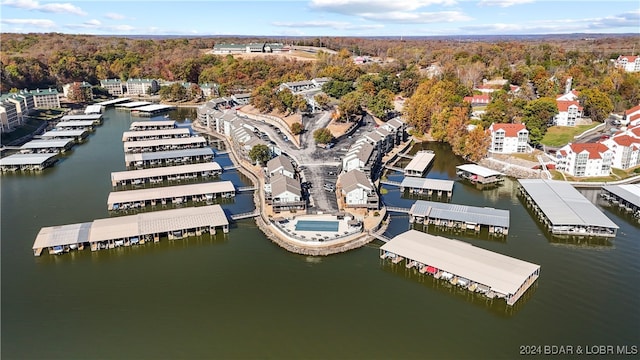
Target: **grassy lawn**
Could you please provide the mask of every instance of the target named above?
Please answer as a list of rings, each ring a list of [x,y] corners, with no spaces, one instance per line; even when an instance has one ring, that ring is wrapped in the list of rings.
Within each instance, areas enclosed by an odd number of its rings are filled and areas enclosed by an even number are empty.
[[[562,173],[556,170],[550,170],[550,172],[552,175],[552,180],[557,180],[564,181],[564,177],[563,177]]]
[[[519,153],[511,154],[513,157],[525,160],[534,162],[538,162],[537,155],[541,154],[542,153],[538,150],[533,151],[535,152],[529,153]]]
[[[8,133],[2,133],[1,140],[2,144],[8,144],[13,141],[21,138],[26,135],[30,134],[36,130],[42,124],[42,120],[29,118],[25,121],[24,125],[17,128],[13,131]]]
[[[587,130],[595,127],[601,124],[596,122],[595,122],[590,125],[580,125],[573,127],[565,127],[555,126],[548,128],[546,133],[541,142],[544,145],[556,147],[565,145],[570,142],[574,141],[574,136],[578,135]]]

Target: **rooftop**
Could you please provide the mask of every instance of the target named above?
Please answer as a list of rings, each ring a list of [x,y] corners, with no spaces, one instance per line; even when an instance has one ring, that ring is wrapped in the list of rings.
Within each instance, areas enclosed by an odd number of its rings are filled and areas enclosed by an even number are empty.
[[[294,173],[295,171],[291,162],[289,159],[283,156],[277,156],[267,162],[267,169],[269,173],[271,173],[275,171],[281,167],[285,170]]]
[[[409,171],[424,172],[432,162],[435,156],[434,152],[426,151],[418,151],[413,158],[405,168],[404,171]]]
[[[147,121],[136,121],[131,123],[130,128],[131,129],[149,127],[175,127],[176,123],[176,121],[172,120],[151,120]]]
[[[418,200],[412,205],[409,214],[420,217],[427,217],[452,220],[485,225],[498,226],[505,228],[509,228],[510,214],[508,210],[504,210],[485,207],[476,207],[463,205],[426,201]]]
[[[54,139],[52,140],[32,140],[26,143],[19,148],[24,149],[31,149],[52,148],[63,148],[74,141],[71,139]]]
[[[39,165],[56,156],[56,154],[46,153],[48,154],[14,154],[0,159],[0,165],[3,166],[30,165]]]
[[[146,201],[150,200],[189,196],[205,194],[210,194],[231,192],[235,192],[235,187],[231,181],[220,181],[216,182],[200,183],[193,184],[143,189],[109,192],[107,203],[109,205],[139,201]]]
[[[173,166],[161,167],[146,169],[135,170],[115,172],[110,173],[112,182],[118,182],[124,180],[136,179],[152,177],[156,177],[179,174],[208,171],[218,171],[222,170],[221,166],[215,162],[209,162],[205,163],[201,163]]]
[[[427,178],[409,177],[405,177],[401,183],[401,187],[417,188],[424,189],[430,189],[438,191],[446,191],[451,192],[453,189],[454,181],[449,180],[431,179]]]
[[[147,112],[151,112],[163,110],[173,109],[174,107],[175,106],[160,104],[150,104],[152,105],[148,105],[140,107],[135,109],[136,111]]]
[[[133,108],[140,107],[148,105],[150,105],[153,103],[146,101],[133,101],[135,102],[130,102],[122,104],[117,105],[118,107],[125,108]]]
[[[98,120],[102,118],[102,114],[77,114],[73,115],[67,115],[63,116],[60,120],[63,121],[72,121],[93,120]]]
[[[177,146],[181,145],[202,144],[206,145],[207,141],[204,137],[198,136],[193,136],[191,137],[169,138],[166,139],[148,140],[128,141],[124,142],[124,150],[127,151],[134,148],[153,147],[168,145],[173,145]]]
[[[374,190],[374,187],[369,179],[364,172],[354,169],[346,173],[340,175],[340,183],[343,191],[347,193],[358,188],[364,188],[369,191]]]
[[[621,198],[638,207],[640,207],[640,184],[627,184],[625,185],[606,185],[602,188],[607,191],[616,195]]]
[[[129,163],[137,161],[145,161],[163,159],[183,157],[200,156],[214,156],[214,151],[210,148],[197,148],[195,149],[172,150],[166,151],[162,151],[141,153],[129,154],[125,154],[125,162]]]
[[[484,167],[474,164],[463,164],[465,165],[460,165],[456,167],[457,169],[471,173],[485,178],[493,176],[498,176],[503,175],[503,174],[497,171]]]
[[[51,130],[53,131],[48,131],[41,135],[42,138],[63,138],[67,137],[72,138],[76,137],[81,136],[87,132],[86,130]]]
[[[162,136],[181,135],[185,135],[190,136],[191,132],[189,128],[172,128],[168,129],[150,130],[145,130],[129,131],[123,132],[122,141],[129,141],[129,139],[138,138],[151,137]],[[146,124],[149,126],[155,126],[152,124]]]

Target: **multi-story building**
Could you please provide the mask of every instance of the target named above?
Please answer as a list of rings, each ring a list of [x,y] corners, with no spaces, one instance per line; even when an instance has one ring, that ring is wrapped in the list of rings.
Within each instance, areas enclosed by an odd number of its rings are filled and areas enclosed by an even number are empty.
[[[633,126],[631,126],[624,131],[616,134],[610,138],[601,142],[613,152],[612,167],[618,168],[624,170],[635,167],[640,165],[640,124]]]
[[[559,113],[554,116],[553,121],[556,126],[575,126],[577,121],[581,118],[583,109],[580,105],[578,101],[574,101],[556,100],[557,105]]]
[[[125,84],[119,79],[107,79],[103,80],[100,80],[100,86],[107,90],[108,93],[113,96],[120,97],[118,96],[123,96],[125,93],[125,88],[126,90]]]
[[[0,102],[0,132],[3,133],[12,131],[20,125],[20,120],[18,116],[17,107],[16,103],[11,101],[7,99],[2,99]]]
[[[633,126],[640,125],[640,105],[639,105],[625,111],[623,119],[623,124],[630,126]]]
[[[160,88],[158,81],[154,79],[128,79],[126,83],[127,95],[137,96],[144,95],[148,95],[157,92]]]
[[[213,97],[215,96],[219,96],[219,85],[215,83],[201,83],[203,84],[199,84],[204,96],[207,98]]]
[[[341,193],[344,198],[344,203],[345,207],[354,208],[379,209],[379,198],[375,187],[365,173],[359,170],[355,169],[340,175],[338,181]]]
[[[492,123],[488,130],[491,136],[490,152],[505,154],[530,152],[531,148],[528,143],[529,141],[529,133],[524,124],[496,123]]]
[[[56,89],[48,88],[50,89],[41,89],[31,90],[30,93],[33,97],[34,103],[35,108],[61,108],[59,94]]]
[[[276,174],[280,174],[291,178],[295,178],[295,170],[290,160],[283,156],[277,156],[267,162],[267,166],[266,170],[269,177],[273,176]]]
[[[609,176],[613,161],[613,152],[607,146],[602,143],[570,143],[560,149],[556,154],[556,168],[559,170],[576,177],[586,177]]]
[[[614,62],[616,68],[622,69],[627,72],[640,72],[640,56],[620,55]]]
[[[301,188],[299,181],[282,174],[277,173],[268,180],[270,180],[269,185],[265,184],[266,201],[272,206],[274,212],[303,209],[306,207],[306,203],[303,198]]]

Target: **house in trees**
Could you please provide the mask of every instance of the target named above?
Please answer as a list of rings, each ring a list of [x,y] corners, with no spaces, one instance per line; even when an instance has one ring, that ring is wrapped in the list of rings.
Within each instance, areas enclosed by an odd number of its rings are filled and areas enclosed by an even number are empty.
[[[489,151],[493,153],[505,154],[530,152],[531,148],[528,143],[529,141],[529,132],[524,124],[496,123],[492,123],[488,130],[491,136],[491,142]]]
[[[627,72],[640,72],[640,56],[624,55],[620,55],[614,62],[615,67],[623,70]]]
[[[463,101],[470,103],[473,106],[486,106],[491,100],[491,98],[489,94],[483,94],[479,95],[467,96],[463,98]]]
[[[611,170],[613,158],[613,153],[604,143],[569,143],[556,152],[556,169],[564,172],[570,175],[578,177],[588,177],[609,176]]]
[[[574,101],[556,100],[557,105],[558,109],[558,114],[554,115],[553,121],[554,125],[559,126],[575,126],[577,121],[577,120],[581,119],[582,115],[583,108],[578,101]]]
[[[610,138],[601,142],[612,151],[612,167],[618,168],[624,170],[635,167],[640,165],[640,123],[634,126],[631,126],[624,131],[619,132]]]

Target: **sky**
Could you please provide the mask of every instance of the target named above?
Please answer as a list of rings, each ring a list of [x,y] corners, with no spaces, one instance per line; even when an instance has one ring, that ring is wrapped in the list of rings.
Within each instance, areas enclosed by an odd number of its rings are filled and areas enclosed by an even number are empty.
[[[147,0],[77,1],[15,0],[0,0],[0,33],[54,32],[74,34],[117,35],[191,35],[196,36],[219,35],[288,36],[395,36],[506,35],[588,33],[629,33],[640,34],[640,0],[605,1],[581,0],[560,1],[548,0],[320,0],[252,1],[209,0],[191,1]]]

